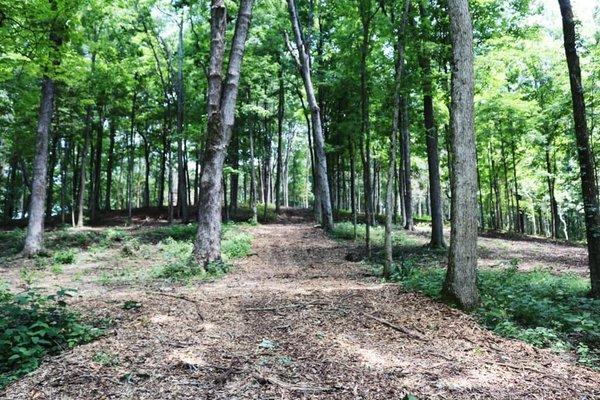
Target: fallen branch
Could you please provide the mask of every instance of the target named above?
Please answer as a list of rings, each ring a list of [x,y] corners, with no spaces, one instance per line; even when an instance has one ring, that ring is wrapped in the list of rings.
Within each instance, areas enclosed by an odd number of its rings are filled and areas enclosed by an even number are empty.
[[[329,392],[335,390],[330,387],[324,387],[310,386],[304,383],[294,384],[283,381],[278,378],[274,376],[270,376],[258,373],[253,373],[253,376],[259,383],[264,384],[273,384],[281,387],[287,390],[293,391],[308,392]]]
[[[367,314],[363,314],[363,315],[380,323],[385,326],[405,334],[406,335],[415,339],[424,341],[426,339],[420,334],[412,331],[408,329],[398,325],[392,323],[384,319],[375,316],[371,314]]]
[[[313,302],[311,303],[300,303],[288,305],[284,305],[275,307],[267,307],[249,308],[245,308],[244,311],[265,312],[274,312],[285,309],[303,308],[311,306],[324,305],[330,304],[326,302]]]
[[[204,317],[202,315],[199,309],[200,305],[198,301],[189,298],[183,295],[179,294],[180,295],[165,293],[166,292],[154,291],[147,291],[145,292],[149,295],[158,295],[172,298],[189,302],[195,304],[197,313],[201,321],[204,321]]]

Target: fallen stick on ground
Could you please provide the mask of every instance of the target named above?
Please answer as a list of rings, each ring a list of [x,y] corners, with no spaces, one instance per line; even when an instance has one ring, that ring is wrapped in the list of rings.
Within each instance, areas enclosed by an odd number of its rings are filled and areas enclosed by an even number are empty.
[[[330,387],[325,387],[309,386],[303,383],[298,384],[294,384],[283,381],[278,378],[274,376],[270,376],[262,374],[257,372],[252,375],[259,383],[263,384],[267,384],[267,383],[276,385],[288,390],[292,391],[311,392],[328,392],[334,389]]]
[[[146,291],[146,294],[151,295],[158,295],[168,297],[185,301],[195,304],[197,313],[201,321],[204,321],[204,318],[201,313],[199,309],[199,302],[195,300],[189,298],[183,295],[170,294],[168,293],[157,291]]]
[[[384,319],[375,316],[371,314],[367,314],[363,314],[363,315],[380,323],[383,325],[400,332],[410,337],[420,340],[424,341],[426,339],[420,334],[412,331],[408,329],[392,323]]]

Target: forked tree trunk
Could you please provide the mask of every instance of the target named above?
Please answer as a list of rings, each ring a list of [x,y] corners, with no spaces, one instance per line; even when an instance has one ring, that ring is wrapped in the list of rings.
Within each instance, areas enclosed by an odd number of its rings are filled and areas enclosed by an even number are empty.
[[[303,42],[303,38],[296,8],[295,0],[288,0],[288,8],[293,29],[296,46],[298,53],[298,61],[307,97],[308,105],[311,112],[311,126],[314,140],[315,162],[315,172],[317,180],[316,188],[318,192],[318,198],[320,202],[322,225],[326,231],[331,231],[334,226],[331,204],[327,172],[327,166],[325,148],[325,142],[323,132],[321,116],[321,112],[316,99],[312,80],[309,50]]]
[[[565,50],[569,73],[577,147],[580,170],[584,208],[591,284],[591,295],[596,298],[600,298],[600,213],[598,201],[598,193],[594,171],[594,157],[591,150],[587,126],[585,106],[580,66],[576,48],[576,40],[575,25],[570,0],[559,0],[562,18]]]
[[[453,172],[451,180],[452,198],[452,216],[450,246],[447,272],[443,289],[443,295],[465,309],[473,308],[479,302],[476,273],[477,265],[477,186],[476,149],[474,129],[474,99],[473,42],[472,24],[467,0],[448,0],[448,7],[450,18],[453,59],[451,101],[452,120],[451,129],[452,168]]]
[[[194,255],[200,266],[204,267],[213,262],[221,261],[221,187],[224,163],[227,147],[230,141],[235,118],[235,111],[240,75],[247,36],[250,23],[253,0],[242,0],[239,8],[229,61],[227,76],[223,81],[222,74],[225,46],[225,37],[227,21],[227,13],[224,0],[211,0],[211,47],[208,89],[208,122],[207,139],[202,163],[201,184],[199,203],[199,222],[197,235],[194,248]]]

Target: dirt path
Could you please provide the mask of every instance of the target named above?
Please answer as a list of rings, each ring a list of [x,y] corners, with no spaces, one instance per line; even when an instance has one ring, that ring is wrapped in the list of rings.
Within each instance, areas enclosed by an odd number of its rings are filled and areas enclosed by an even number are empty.
[[[359,264],[343,260],[349,247],[327,238],[307,223],[259,226],[253,231],[255,255],[239,263],[234,272],[214,283],[174,288],[165,296],[159,288],[121,287],[80,299],[81,307],[112,317],[115,327],[105,337],[48,360],[34,373],[9,387],[2,398],[17,399],[277,399],[303,398],[336,399],[400,399],[409,392],[423,399],[591,399],[600,396],[600,374],[571,364],[548,351],[537,350],[526,344],[497,337],[479,327],[470,317],[416,294],[406,293],[396,284],[382,284]],[[124,300],[138,300],[143,306],[136,310],[122,310]]]

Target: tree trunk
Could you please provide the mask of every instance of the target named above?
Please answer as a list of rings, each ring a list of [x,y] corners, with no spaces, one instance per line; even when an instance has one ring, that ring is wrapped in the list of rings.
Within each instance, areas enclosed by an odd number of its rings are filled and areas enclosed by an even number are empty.
[[[453,58],[452,83],[452,119],[451,137],[453,170],[451,182],[452,196],[452,217],[450,245],[447,273],[443,289],[443,295],[465,309],[473,308],[479,301],[476,272],[477,266],[477,189],[476,152],[474,125],[474,106],[473,102],[474,84],[473,57],[473,30],[467,0],[448,0],[448,7],[450,22]]]
[[[186,174],[186,164],[184,158],[184,148],[183,150],[184,132],[183,126],[184,120],[184,93],[183,70],[183,13],[179,22],[178,60],[177,91],[177,150],[178,172],[178,205],[180,217],[183,223],[189,223],[188,196]]]
[[[420,60],[421,67],[423,75],[422,85],[423,91],[423,106],[427,153],[430,196],[430,205],[432,226],[430,247],[435,248],[446,247],[443,235],[443,219],[442,200],[440,176],[438,146],[438,134],[435,125],[433,104],[431,74],[430,62],[427,55],[423,55]]]
[[[394,204],[395,196],[394,185],[396,166],[397,140],[399,128],[399,124],[402,102],[401,98],[402,78],[404,59],[404,32],[410,6],[410,1],[404,0],[404,10],[400,27],[397,33],[395,78],[394,99],[394,104],[392,120],[392,127],[390,141],[390,149],[388,165],[386,196],[386,212],[385,235],[385,262],[383,272],[384,279],[389,279],[392,273],[393,261],[393,248],[392,227],[394,212]],[[392,22],[395,26],[395,18],[392,17]]]
[[[29,219],[23,254],[27,256],[33,256],[40,253],[43,249],[44,211],[46,196],[48,149],[48,139],[52,117],[55,86],[54,80],[48,76],[44,76],[42,83],[42,95],[38,118],[37,135],[31,198],[29,208]]]
[[[306,47],[302,40],[303,36],[301,30],[296,9],[295,0],[288,0],[288,7],[293,28],[296,45],[298,51],[299,57],[300,68],[307,96],[308,105],[311,111],[311,124],[313,135],[315,150],[316,177],[318,182],[317,187],[321,204],[322,216],[322,225],[326,231],[331,231],[334,225],[333,220],[328,182],[324,135],[322,126],[321,113],[316,100],[311,74],[310,58],[309,53],[310,49]]]
[[[580,66],[576,48],[576,40],[575,25],[570,0],[559,0],[563,25],[564,43],[570,81],[577,148],[580,170],[585,217],[586,232],[591,284],[591,295],[596,298],[600,298],[600,212],[598,202],[598,192],[594,172],[594,156],[591,151],[587,127],[585,106]]]
[[[93,175],[93,180],[94,184],[93,187],[92,200],[90,205],[91,219],[92,221],[96,221],[98,212],[100,209],[101,181],[102,151],[102,147],[104,127],[104,106],[101,101],[98,106],[98,113],[99,119],[97,127],[97,132],[95,150],[95,157]]]
[[[283,170],[283,130],[284,108],[285,95],[284,91],[283,65],[280,59],[280,64],[278,80],[279,81],[278,102],[278,133],[277,156],[277,164],[275,188],[275,195],[276,213],[279,213],[282,201],[281,195],[282,193],[282,187],[281,189]]]
[[[111,211],[111,199],[112,179],[114,159],[114,151],[116,131],[116,121],[113,119],[111,119],[109,129],[109,144],[107,165],[106,184],[106,190],[105,194],[104,207],[105,211]]]
[[[226,79],[222,80],[222,70],[225,47],[225,36],[227,20],[227,14],[224,0],[211,0],[211,47],[208,88],[208,123],[207,138],[202,165],[198,231],[194,248],[195,258],[202,267],[206,267],[209,263],[221,261],[221,186],[225,156],[231,138],[235,117],[235,110],[241,69],[245,46],[250,23],[253,0],[242,0],[239,8]]]
[[[408,107],[405,98],[402,96],[400,109],[401,113],[401,119],[400,119],[402,138],[401,143],[402,165],[403,198],[404,212],[404,229],[414,231],[412,195],[411,161],[410,138],[408,115]]]
[[[128,149],[127,185],[127,221],[130,225],[132,220],[133,184],[134,152],[134,145],[135,123],[136,117],[137,95],[138,97],[137,87],[135,87],[133,92],[131,113],[130,116],[130,129],[127,147]],[[136,74],[135,81],[137,82],[138,78],[137,73]]]
[[[78,209],[77,224],[78,229],[84,227],[84,205],[86,181],[86,160],[88,155],[91,138],[91,128],[92,110],[91,106],[87,106],[84,126],[84,144],[81,153],[81,157],[79,173],[78,198],[77,211]]]
[[[258,223],[257,201],[256,180],[255,165],[254,142],[254,126],[250,130],[250,173],[251,177],[250,182],[250,195],[251,217],[251,221],[254,225]]]

